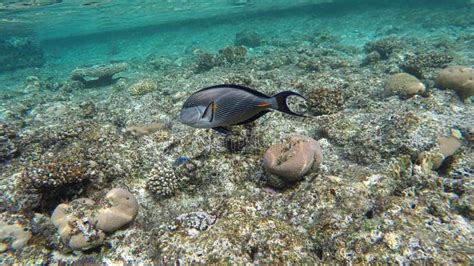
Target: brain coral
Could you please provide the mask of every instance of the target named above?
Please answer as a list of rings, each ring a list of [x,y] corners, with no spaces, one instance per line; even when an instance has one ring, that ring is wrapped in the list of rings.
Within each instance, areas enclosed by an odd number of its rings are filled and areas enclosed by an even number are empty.
[[[51,218],[52,222],[58,229],[62,241],[73,250],[86,250],[101,245],[105,238],[105,232],[112,232],[135,219],[138,212],[139,206],[135,197],[129,191],[119,188],[115,188],[108,192],[106,196],[106,200],[96,204],[93,200],[86,198],[81,198],[74,200],[69,203],[64,203],[57,206],[54,211]]]
[[[51,219],[53,223],[58,229],[59,234],[62,241],[73,250],[86,250],[101,245],[106,237],[104,233],[94,228],[92,223],[86,217],[91,215],[92,211],[91,209],[95,204],[95,202],[86,198],[80,198],[68,203],[64,203],[57,206],[52,215]]]
[[[436,83],[440,88],[447,89],[454,89],[463,100],[468,98],[474,95],[474,70],[471,68],[463,66],[453,66],[444,69],[440,71],[436,79]]]
[[[273,175],[278,176],[283,183],[292,182],[301,180],[304,175],[308,173],[313,166],[319,166],[322,161],[322,150],[318,142],[312,138],[301,136],[291,136],[284,144],[276,144],[272,146],[267,150],[263,159],[263,164],[266,171]],[[273,181],[273,185],[277,185]]]
[[[425,91],[425,85],[421,82],[416,77],[406,73],[398,73],[389,77],[386,82],[386,88],[391,92],[399,95],[403,97],[410,97],[416,94],[421,93]]]
[[[93,216],[91,220],[95,223],[97,228],[102,230],[106,232],[111,232],[116,230],[135,219],[135,218],[138,213],[139,207],[138,202],[134,196],[128,191],[124,189],[119,188],[115,188],[107,193],[106,198],[109,202],[110,207],[105,207],[100,209],[97,214]]]
[[[0,218],[0,252],[7,250],[10,246],[14,250],[19,250],[26,246],[27,242],[28,242],[32,235],[29,231],[25,230],[24,226],[18,223],[10,224]]]

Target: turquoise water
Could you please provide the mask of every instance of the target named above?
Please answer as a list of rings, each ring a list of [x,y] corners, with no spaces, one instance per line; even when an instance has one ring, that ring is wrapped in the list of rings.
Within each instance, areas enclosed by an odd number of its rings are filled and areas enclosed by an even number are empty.
[[[167,263],[293,264],[306,263],[472,263],[474,152],[474,107],[472,103],[474,55],[474,2],[470,0],[294,0],[124,1],[42,0],[0,1],[0,263]],[[274,111],[247,125],[230,127],[233,133],[226,136],[210,130],[183,125],[178,118],[184,101],[198,89],[219,84],[235,84],[250,87],[269,96],[288,89],[306,96],[306,101],[289,100],[289,106],[307,115],[304,119]],[[268,152],[278,144],[291,151],[293,136],[303,136],[305,147],[278,159],[292,161],[303,175],[285,175],[268,166]],[[123,210],[108,195],[113,187],[127,189],[126,200],[136,198],[139,208],[136,215],[134,202]],[[95,214],[104,211],[132,218],[111,231]],[[443,70],[466,73],[443,82]],[[93,207],[87,206],[80,198],[94,199]],[[60,218],[53,213],[66,209]],[[119,218],[107,215],[108,222]],[[397,80],[401,73],[410,77]]]
[[[135,59],[142,60],[150,55],[183,57],[194,48],[203,48],[212,52],[232,43],[236,33],[243,30],[255,30],[267,38],[277,37],[286,40],[299,36],[310,35],[323,32],[337,36],[342,44],[361,48],[366,42],[385,35],[396,34],[402,37],[440,38],[449,31],[454,39],[457,31],[469,32],[469,18],[459,18],[456,14],[468,15],[470,9],[465,7],[461,1],[434,1],[435,5],[430,5],[430,1],[419,2],[405,1],[401,3],[381,4],[376,1],[340,1],[348,3],[324,4],[311,4],[315,2],[332,2],[330,1],[302,1],[241,1],[183,1],[178,3],[162,1],[139,1],[131,4],[126,1],[103,2],[73,1],[66,1],[40,7],[19,7],[15,4],[5,4],[7,10],[2,12],[1,28],[3,36],[27,36],[40,43],[45,56],[45,62],[49,69],[71,69],[78,65],[91,65],[105,62]],[[434,20],[429,16],[435,12],[440,13]],[[465,25],[458,25],[461,19]]]

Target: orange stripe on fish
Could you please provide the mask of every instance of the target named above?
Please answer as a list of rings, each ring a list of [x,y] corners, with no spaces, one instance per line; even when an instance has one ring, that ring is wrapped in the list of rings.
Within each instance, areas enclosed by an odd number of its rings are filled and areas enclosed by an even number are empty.
[[[214,102],[212,106],[212,109],[214,116],[217,110],[217,104]]]
[[[260,103],[255,106],[262,107],[270,107],[271,104],[266,102],[262,102],[264,103]]]

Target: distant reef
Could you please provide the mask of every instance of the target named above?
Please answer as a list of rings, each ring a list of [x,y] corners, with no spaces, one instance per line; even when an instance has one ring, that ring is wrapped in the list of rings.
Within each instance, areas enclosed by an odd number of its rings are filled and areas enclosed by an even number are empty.
[[[43,51],[40,46],[38,42],[30,38],[22,37],[12,37],[10,38],[0,38],[0,72],[3,71],[13,70],[21,68],[32,67],[38,67],[42,66],[45,62]]]

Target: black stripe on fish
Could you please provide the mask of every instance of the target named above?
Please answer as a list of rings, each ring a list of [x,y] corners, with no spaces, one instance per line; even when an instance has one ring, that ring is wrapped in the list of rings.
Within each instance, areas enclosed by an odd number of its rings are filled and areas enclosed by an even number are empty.
[[[201,92],[207,90],[219,88],[223,88],[227,87],[228,88],[232,88],[242,90],[250,93],[256,96],[267,98],[271,98],[271,97],[265,94],[258,91],[244,86],[233,84],[220,84],[222,85],[217,85],[204,88],[196,92],[196,93]]]
[[[212,122],[214,120],[215,114],[216,104],[213,102],[211,102],[206,108],[202,116],[202,118],[208,120],[206,121]]]

